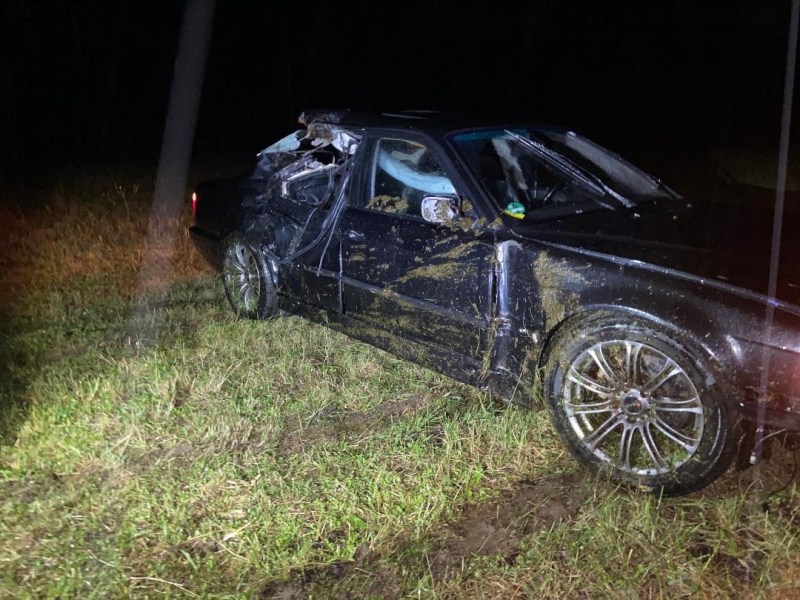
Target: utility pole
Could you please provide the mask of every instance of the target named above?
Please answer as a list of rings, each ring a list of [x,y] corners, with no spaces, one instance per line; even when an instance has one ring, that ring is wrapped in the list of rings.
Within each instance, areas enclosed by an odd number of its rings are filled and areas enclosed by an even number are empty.
[[[138,289],[140,296],[147,290],[164,282],[169,273],[172,261],[177,224],[185,201],[185,195],[195,130],[215,9],[215,0],[186,0],[174,69],[160,157],[158,167],[146,246],[138,278]],[[144,307],[136,311],[135,334],[137,343],[157,340],[160,318],[155,312],[149,319]]]
[[[798,28],[800,24],[800,0],[792,0],[789,27],[781,129],[779,145],[775,205],[774,209],[770,267],[768,285],[768,302],[765,318],[765,339],[769,339],[774,324],[775,304],[780,258],[781,239],[785,198],[792,111],[798,40]],[[762,367],[758,403],[757,420],[753,451],[751,455],[751,463],[757,463],[761,460],[766,438],[779,432],[767,435],[764,426],[769,387],[771,349],[764,345],[762,356]]]

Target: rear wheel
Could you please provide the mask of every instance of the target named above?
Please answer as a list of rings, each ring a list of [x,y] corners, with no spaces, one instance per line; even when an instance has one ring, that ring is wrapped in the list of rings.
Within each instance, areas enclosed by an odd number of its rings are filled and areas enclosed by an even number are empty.
[[[275,287],[271,272],[261,252],[241,235],[235,233],[225,241],[222,276],[225,293],[235,313],[242,318],[255,319],[266,319],[276,314],[276,302]]]
[[[617,481],[671,494],[683,494],[702,488],[722,473],[731,464],[736,444],[732,416],[703,358],[669,332],[647,322],[609,317],[586,321],[569,326],[553,341],[546,362],[545,387],[555,427],[578,460],[593,470],[601,471]]]

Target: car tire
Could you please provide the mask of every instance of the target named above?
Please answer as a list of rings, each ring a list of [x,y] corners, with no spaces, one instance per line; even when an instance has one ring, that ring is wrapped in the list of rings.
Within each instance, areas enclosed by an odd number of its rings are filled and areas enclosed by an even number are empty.
[[[235,313],[241,318],[254,319],[266,319],[275,315],[277,311],[275,285],[271,270],[262,253],[257,247],[240,234],[231,234],[223,245],[223,257],[222,280],[226,296]]]
[[[567,325],[554,337],[544,362],[544,387],[555,429],[579,462],[619,483],[641,487],[653,492],[674,495],[686,494],[704,487],[724,472],[732,461],[738,441],[735,414],[725,401],[718,382],[701,354],[666,329],[647,321],[609,315],[602,315]]]

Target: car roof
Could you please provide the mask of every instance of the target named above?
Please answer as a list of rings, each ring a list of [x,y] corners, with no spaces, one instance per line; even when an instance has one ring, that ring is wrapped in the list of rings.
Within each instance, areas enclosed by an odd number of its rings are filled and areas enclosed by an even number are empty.
[[[406,129],[439,135],[458,130],[488,128],[502,128],[518,126],[519,123],[504,122],[498,119],[460,113],[431,110],[406,110],[387,112],[370,112],[347,109],[311,109],[303,112],[298,120],[302,125],[321,124],[363,129],[374,128],[391,128]],[[545,126],[526,124],[526,126],[538,129],[561,129]]]

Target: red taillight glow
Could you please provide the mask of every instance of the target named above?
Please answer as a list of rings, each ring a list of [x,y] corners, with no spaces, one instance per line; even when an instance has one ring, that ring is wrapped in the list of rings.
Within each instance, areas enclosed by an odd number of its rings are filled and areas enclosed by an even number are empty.
[[[192,213],[193,217],[196,216],[197,201],[198,200],[197,193],[193,191],[191,198],[191,203]]]

